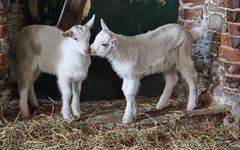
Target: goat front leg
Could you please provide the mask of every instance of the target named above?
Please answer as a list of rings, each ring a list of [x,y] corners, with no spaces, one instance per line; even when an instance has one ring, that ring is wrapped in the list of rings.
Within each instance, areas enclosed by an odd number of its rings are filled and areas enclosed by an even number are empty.
[[[72,85],[72,90],[73,94],[71,106],[74,117],[75,115],[78,119],[80,116],[80,112],[81,114],[80,107],[80,98],[81,86],[82,82],[81,80],[79,81],[73,82]]]
[[[127,102],[124,115],[122,121],[125,124],[133,122],[133,121],[136,117],[138,109],[137,107],[137,103],[135,97],[137,93],[139,85],[139,79],[130,79],[124,78],[123,81],[122,89],[123,91]]]
[[[71,99],[71,83],[68,78],[61,77],[59,78],[58,79],[58,83],[62,96],[62,105],[61,112],[65,121],[69,123],[74,120],[74,116],[73,118],[70,105]]]

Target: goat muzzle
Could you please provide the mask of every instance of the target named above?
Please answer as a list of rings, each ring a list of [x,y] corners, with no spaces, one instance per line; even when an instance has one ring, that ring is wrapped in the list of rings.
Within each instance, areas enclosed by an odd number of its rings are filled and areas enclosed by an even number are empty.
[[[90,55],[91,52],[91,48],[89,47],[83,51],[85,52],[85,53],[89,55]]]

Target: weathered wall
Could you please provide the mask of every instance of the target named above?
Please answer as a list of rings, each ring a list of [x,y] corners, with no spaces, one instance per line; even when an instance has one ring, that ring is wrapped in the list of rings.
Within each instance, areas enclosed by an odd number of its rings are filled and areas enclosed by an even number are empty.
[[[24,24],[24,19],[23,8],[22,4],[17,1],[11,1],[11,3],[6,0],[0,0],[0,116],[1,114],[0,119],[3,117],[3,113],[6,108],[8,103],[11,98],[10,79],[9,74],[8,76],[9,67],[9,63],[10,59],[8,55],[8,51],[9,47],[8,40],[10,36],[18,31]]]
[[[8,39],[8,35],[7,31],[8,33],[7,18],[7,12],[8,6],[7,2],[1,1],[0,2],[0,44],[1,48],[0,55],[0,78],[2,78],[6,73],[7,56],[8,46],[8,42],[7,37]]]
[[[215,35],[215,33],[210,31],[204,35],[194,43],[192,51],[193,53],[193,59],[195,62],[195,66],[198,73],[199,74],[197,88],[198,92],[197,93],[199,97],[199,104],[202,102],[207,103],[203,101],[209,101],[208,91],[210,90],[210,86],[212,82],[213,72],[213,57],[211,49],[212,41],[212,39]],[[201,23],[202,19],[208,20],[207,13],[207,9],[206,5],[205,0],[179,0],[180,5],[179,8],[179,12],[178,23],[184,26],[189,29],[191,29],[197,26]],[[186,88],[187,88],[185,84],[186,83],[181,80],[180,79],[180,84],[177,86],[176,91],[178,92],[182,92],[181,90],[177,90],[178,88],[182,86]],[[182,93],[178,93],[176,94],[180,94]]]
[[[7,15],[8,3],[5,1],[0,1],[0,119],[2,119],[4,111],[8,103],[9,93],[10,95],[9,88],[7,85],[7,79],[6,75],[7,71],[7,61],[8,43],[8,36]]]

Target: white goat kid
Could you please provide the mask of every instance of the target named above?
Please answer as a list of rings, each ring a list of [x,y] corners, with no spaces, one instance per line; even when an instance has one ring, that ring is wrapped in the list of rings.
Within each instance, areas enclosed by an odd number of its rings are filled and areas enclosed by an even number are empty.
[[[147,32],[147,33],[134,36],[126,36],[117,34],[110,31],[102,19],[101,20],[102,31],[96,36],[94,43],[91,46],[92,55],[96,55],[107,58],[110,62],[113,68],[122,79],[123,77],[123,83],[122,88],[127,102],[123,119],[123,123],[131,123],[136,116],[137,112],[137,104],[135,99],[139,86],[139,81],[142,77],[150,74],[164,72],[166,83],[163,93],[156,107],[158,109],[162,109],[168,105],[168,100],[171,95],[173,88],[178,80],[177,71],[180,71],[182,75],[187,81],[189,88],[189,95],[187,107],[188,112],[196,107],[196,85],[197,75],[191,57],[191,51],[193,43],[202,34],[206,31],[206,26],[193,29],[194,30],[188,30],[177,24],[170,24],[162,26],[152,31]]]
[[[34,82],[41,72],[52,74],[56,75],[59,88],[62,95],[62,105],[61,112],[65,121],[70,122],[76,117],[80,117],[80,106],[79,99],[82,81],[86,78],[91,61],[89,54],[90,52],[89,42],[90,38],[90,30],[94,24],[95,14],[84,26],[80,25],[75,25],[65,32],[55,27],[43,25],[32,25],[24,28],[10,39],[10,55],[16,59],[12,64],[12,74],[17,81],[18,85],[20,98],[19,102],[20,110],[23,116],[29,116],[28,100],[33,107],[38,108],[39,106],[35,95],[33,86]]]

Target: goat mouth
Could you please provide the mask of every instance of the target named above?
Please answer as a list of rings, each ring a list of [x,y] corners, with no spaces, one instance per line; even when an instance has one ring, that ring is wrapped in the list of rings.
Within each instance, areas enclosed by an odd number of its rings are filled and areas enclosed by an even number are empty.
[[[90,50],[89,55],[94,56],[96,56],[96,53],[92,51],[91,52]]]
[[[90,55],[85,53],[81,53],[82,56],[90,56]]]

